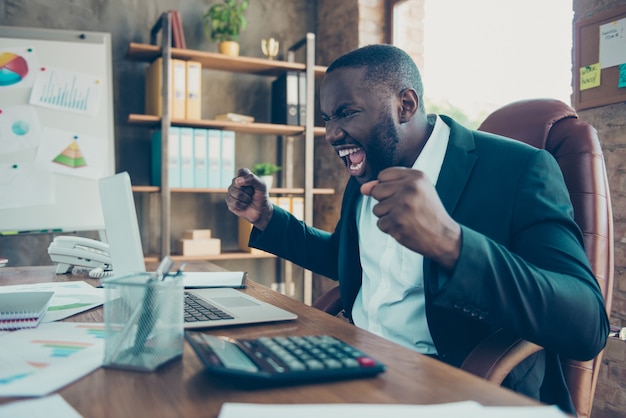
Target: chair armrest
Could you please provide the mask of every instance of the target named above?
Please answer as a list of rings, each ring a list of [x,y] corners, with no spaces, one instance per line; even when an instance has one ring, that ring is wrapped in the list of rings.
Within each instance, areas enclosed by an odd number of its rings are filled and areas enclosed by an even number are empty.
[[[335,286],[337,287],[332,288],[315,300],[312,306],[327,313],[331,315],[336,316],[343,311],[343,307],[340,295],[340,291],[339,286]]]
[[[543,349],[541,346],[522,339],[502,329],[500,329],[492,334],[475,347],[466,358],[460,368],[494,383],[501,384],[502,382],[515,366],[531,355]]]

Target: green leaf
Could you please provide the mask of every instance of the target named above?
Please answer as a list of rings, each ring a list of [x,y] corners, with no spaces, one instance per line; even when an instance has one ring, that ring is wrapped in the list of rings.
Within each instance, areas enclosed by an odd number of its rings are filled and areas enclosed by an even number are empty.
[[[264,162],[262,163],[258,163],[253,165],[252,170],[253,173],[258,176],[271,175],[281,170],[281,167],[278,166],[274,164],[268,162]]]
[[[231,41],[238,41],[239,33],[247,28],[247,21],[245,17],[245,13],[249,5],[249,0],[223,0],[223,3],[218,3],[213,5],[206,11],[202,17],[205,25],[205,30],[214,42]]]

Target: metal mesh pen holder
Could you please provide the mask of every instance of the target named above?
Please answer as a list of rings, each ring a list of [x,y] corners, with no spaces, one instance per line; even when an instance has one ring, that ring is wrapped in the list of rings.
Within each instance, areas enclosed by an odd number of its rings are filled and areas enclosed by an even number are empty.
[[[105,328],[105,350],[104,367],[150,372],[155,370],[163,364],[181,356],[183,349],[183,286],[181,277],[166,277],[162,281],[150,273],[139,273],[111,279],[104,281],[106,297],[104,308]]]

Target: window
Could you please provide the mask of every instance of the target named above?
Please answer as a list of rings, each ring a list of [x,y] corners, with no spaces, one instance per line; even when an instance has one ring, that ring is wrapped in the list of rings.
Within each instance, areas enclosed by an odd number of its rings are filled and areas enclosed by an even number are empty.
[[[572,56],[572,23],[573,19],[572,0],[473,0],[405,0],[392,2],[398,18],[393,18],[392,42],[412,55],[420,67],[424,81],[426,103],[430,110],[446,113],[445,107],[459,108],[471,120],[479,122],[489,113],[502,105],[525,98],[552,97],[571,104]],[[417,42],[417,28],[423,28],[423,55],[419,54],[411,44]],[[405,17],[419,14],[410,8],[423,8],[423,23]],[[413,28],[413,40],[407,38],[403,25]],[[470,123],[473,128],[477,123]]]

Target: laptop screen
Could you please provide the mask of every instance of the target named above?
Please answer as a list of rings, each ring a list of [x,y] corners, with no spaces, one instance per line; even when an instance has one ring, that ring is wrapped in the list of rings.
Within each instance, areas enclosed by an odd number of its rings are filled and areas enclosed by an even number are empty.
[[[107,239],[115,277],[119,277],[127,274],[146,271],[140,234],[129,174],[125,171],[112,176],[99,179],[99,189]]]

